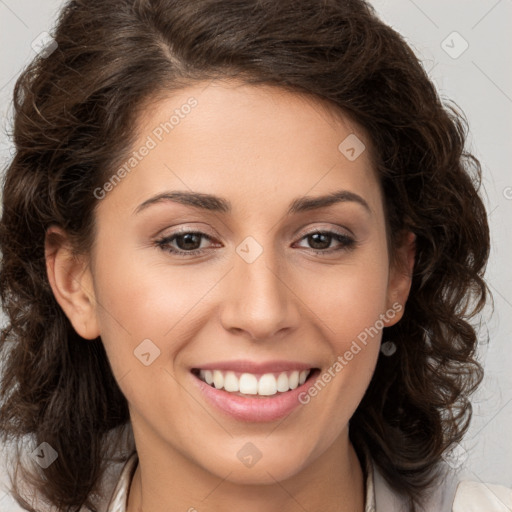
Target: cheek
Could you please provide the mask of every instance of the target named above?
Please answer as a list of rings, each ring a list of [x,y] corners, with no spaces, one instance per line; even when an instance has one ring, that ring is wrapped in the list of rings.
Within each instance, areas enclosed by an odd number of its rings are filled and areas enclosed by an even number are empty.
[[[327,344],[330,357],[314,390],[305,399],[317,404],[318,408],[315,412],[315,417],[321,418],[330,425],[330,432],[333,437],[353,414],[364,394],[372,377],[379,354],[383,327],[382,316],[386,314],[388,272],[386,258],[381,258],[383,253],[378,251],[368,251],[362,254],[349,265],[333,267],[332,272],[318,276],[315,280],[306,279],[302,282],[315,282],[316,286],[312,288],[308,298],[308,303],[319,320],[317,324],[322,330],[321,338]]]
[[[325,293],[317,293],[314,298],[315,311],[322,320],[322,337],[330,355],[318,381],[311,387],[303,398],[313,408],[318,427],[322,432],[323,442],[328,444],[334,440],[349,421],[361,401],[373,375],[379,354],[382,335],[382,324],[381,315],[385,313],[386,285],[387,279],[378,273],[372,276],[370,271],[363,275],[354,270],[347,273],[341,285],[332,285],[323,289]]]
[[[105,242],[95,259],[95,292],[98,299],[97,314],[102,340],[115,376],[123,392],[135,403],[146,403],[145,390],[151,389],[151,396],[157,396],[163,389],[169,394],[174,387],[172,378],[168,372],[174,373],[176,365],[180,363],[180,353],[195,337],[208,315],[208,292],[213,289],[226,270],[211,271],[194,269],[191,265],[174,265],[147,256],[148,248],[144,256],[132,248],[121,249],[120,243],[114,244]],[[171,395],[178,396],[177,389]]]
[[[177,271],[175,276],[166,276],[154,265],[142,262],[133,250],[129,258],[119,254],[113,262],[107,251],[98,253],[95,272],[97,297],[100,304],[97,310],[102,340],[115,378],[121,390],[127,399],[133,412],[157,421],[159,414],[169,418],[182,397],[179,385],[172,375],[174,358],[190,338],[191,325],[186,314],[201,297],[200,290],[195,293],[188,292],[190,283]]]
[[[182,320],[193,316],[195,308],[215,282],[210,274],[194,270],[192,266],[173,266],[161,261],[157,262],[150,258],[144,258],[132,249],[123,256],[118,256],[113,261],[106,250],[98,255],[98,264],[95,272],[97,285],[96,292],[101,304],[98,310],[102,333],[111,338],[116,333],[123,335],[129,333],[135,338],[153,338],[161,340],[172,330],[183,327]]]
[[[302,290],[301,294],[307,304],[320,320],[324,328],[325,336],[340,350],[345,350],[345,346],[367,328],[373,326],[381,314],[385,312],[387,301],[387,286],[388,280],[387,261],[372,257],[368,258],[362,258],[349,264],[336,266],[327,272],[319,273],[303,274],[301,281]]]

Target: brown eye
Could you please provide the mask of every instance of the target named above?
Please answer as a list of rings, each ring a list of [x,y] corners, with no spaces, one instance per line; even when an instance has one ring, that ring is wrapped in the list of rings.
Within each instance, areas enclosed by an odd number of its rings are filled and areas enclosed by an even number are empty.
[[[196,255],[202,253],[205,249],[200,247],[202,239],[204,238],[210,241],[213,239],[204,233],[195,231],[183,231],[161,238],[154,243],[163,250],[181,256]]]
[[[350,249],[355,245],[356,241],[345,234],[332,231],[315,231],[304,236],[301,240],[306,240],[312,249],[318,254],[325,254]],[[333,241],[338,242],[339,246],[332,248],[331,245]]]

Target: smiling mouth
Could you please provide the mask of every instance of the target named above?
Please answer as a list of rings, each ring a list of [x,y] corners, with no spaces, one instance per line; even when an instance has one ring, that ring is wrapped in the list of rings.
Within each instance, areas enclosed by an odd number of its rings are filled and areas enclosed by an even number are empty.
[[[302,385],[309,380],[320,371],[318,368],[311,368],[307,370],[294,370],[271,373],[257,374],[245,372],[240,372],[217,370],[204,370],[197,368],[193,368],[192,373],[199,379],[214,388],[221,390],[240,396],[265,397],[277,395],[281,395]]]

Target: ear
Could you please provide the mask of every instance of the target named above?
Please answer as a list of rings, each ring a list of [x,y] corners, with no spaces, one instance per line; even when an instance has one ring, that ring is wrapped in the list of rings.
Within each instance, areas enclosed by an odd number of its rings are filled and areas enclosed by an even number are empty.
[[[73,254],[69,238],[64,230],[56,226],[52,226],[46,231],[45,244],[45,256],[48,279],[54,295],[76,332],[85,339],[95,339],[100,335],[96,315],[96,303],[94,294],[92,277],[89,265],[86,257]]]
[[[396,250],[396,256],[394,264],[391,265],[388,282],[387,299],[387,310],[393,309],[396,314],[391,318],[386,319],[384,323],[386,327],[396,324],[403,316],[405,308],[405,304],[409,295],[412,282],[412,275],[414,266],[416,251],[416,243],[415,245],[416,236],[413,232],[408,231],[403,233],[399,246]]]

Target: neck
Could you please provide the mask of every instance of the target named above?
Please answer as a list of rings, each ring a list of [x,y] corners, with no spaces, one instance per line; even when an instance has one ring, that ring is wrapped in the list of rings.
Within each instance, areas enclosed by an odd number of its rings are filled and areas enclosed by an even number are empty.
[[[130,486],[127,512],[226,512],[238,509],[248,512],[294,512],[301,510],[329,512],[364,512],[365,490],[364,475],[357,455],[347,435],[339,438],[322,454],[299,472],[284,480],[263,484],[240,484],[230,480],[230,474],[219,477],[198,466],[178,452],[165,455],[164,450],[151,450],[148,445],[137,446],[139,461]]]

